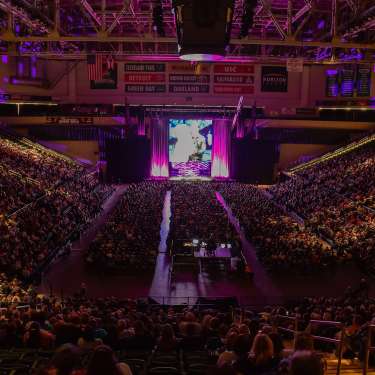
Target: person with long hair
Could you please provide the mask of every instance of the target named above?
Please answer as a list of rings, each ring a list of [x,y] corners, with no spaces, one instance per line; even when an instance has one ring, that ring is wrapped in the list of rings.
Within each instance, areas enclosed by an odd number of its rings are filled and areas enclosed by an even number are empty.
[[[105,345],[101,345],[95,349],[87,367],[87,375],[132,375],[132,372],[129,366],[126,364],[117,360],[111,348]]]
[[[51,362],[48,374],[65,375],[83,375],[84,373],[82,367],[81,358],[79,350],[75,345],[69,344],[65,344],[57,349],[51,361]]]
[[[40,323],[33,321],[29,323],[23,338],[24,345],[28,348],[37,349],[41,348],[45,349],[49,349],[53,348],[55,339],[53,335],[40,327]]]
[[[273,343],[269,336],[262,333],[258,333],[255,338],[250,352],[248,358],[244,360],[237,361],[233,366],[239,374],[248,375],[272,375],[277,373],[278,360],[274,356],[274,350]]]
[[[165,324],[161,330],[161,334],[158,340],[157,345],[158,350],[166,352],[173,351],[177,349],[178,344],[172,327],[170,324]]]

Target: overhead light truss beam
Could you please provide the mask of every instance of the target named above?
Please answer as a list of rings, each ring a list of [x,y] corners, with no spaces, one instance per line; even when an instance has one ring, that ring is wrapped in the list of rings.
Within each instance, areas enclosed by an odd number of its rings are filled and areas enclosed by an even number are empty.
[[[103,36],[99,34],[95,36],[60,36],[56,35],[40,36],[30,36],[26,37],[16,36],[11,36],[7,34],[0,35],[0,40],[10,42],[87,42],[110,43],[163,43],[176,44],[176,39],[173,37],[166,37],[146,36],[142,37],[138,36]],[[313,41],[286,40],[270,39],[255,39],[245,38],[243,39],[231,39],[230,44],[235,45],[258,45],[281,46],[310,47],[333,48],[360,48],[370,50],[375,50],[375,43],[367,43],[347,42],[340,40],[335,40],[331,42]]]
[[[80,0],[80,3],[82,7],[85,11],[98,26],[102,26],[102,22],[100,18],[94,10],[87,0]]]
[[[287,34],[285,33],[284,29],[280,24],[276,17],[273,13],[271,7],[271,6],[268,1],[269,0],[260,0],[263,7],[268,13],[271,19],[277,30],[282,38],[282,39],[286,39],[287,38]]]
[[[120,20],[123,16],[129,9],[131,4],[131,0],[125,0],[122,8],[119,13],[116,14],[115,18],[112,23],[107,29],[107,32],[109,35],[120,22]],[[134,10],[133,11],[134,13]]]
[[[4,0],[0,0],[0,9],[1,9],[8,14],[10,13],[24,24],[34,31],[38,31],[43,33],[47,33],[48,32],[48,28],[38,20],[34,20],[30,18],[28,14],[25,11],[18,7],[13,6],[10,2]]]

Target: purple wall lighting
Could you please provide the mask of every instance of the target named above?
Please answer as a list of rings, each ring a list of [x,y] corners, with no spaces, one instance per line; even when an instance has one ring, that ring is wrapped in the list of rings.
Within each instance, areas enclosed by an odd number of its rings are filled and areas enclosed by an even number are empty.
[[[8,64],[8,55],[2,55],[1,60],[3,65],[4,64]]]
[[[213,131],[214,135],[213,139],[212,162],[211,176],[218,178],[229,178],[229,162],[230,140],[230,121],[223,119],[219,119],[214,121],[214,126]]]
[[[23,77],[24,75],[25,68],[24,63],[22,58],[18,58],[20,59],[17,59],[17,76],[19,77]]]
[[[36,78],[37,76],[37,57],[35,56],[31,56],[31,62],[30,60],[31,66],[31,76],[32,78]]]
[[[337,97],[339,93],[338,70],[334,69],[330,69],[326,71],[326,96],[329,97]]]
[[[152,126],[152,138],[151,161],[151,177],[169,177],[168,158],[168,127],[163,119],[154,119]]]
[[[318,29],[321,30],[325,28],[325,21],[323,18],[321,21],[320,19],[317,25]]]

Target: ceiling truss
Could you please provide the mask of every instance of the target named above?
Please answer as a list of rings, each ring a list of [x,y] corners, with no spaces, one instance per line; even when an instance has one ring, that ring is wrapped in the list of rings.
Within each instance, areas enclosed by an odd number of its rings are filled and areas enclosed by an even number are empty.
[[[116,55],[173,57],[177,55],[176,31],[172,6],[172,0],[162,0],[163,22],[166,36],[159,37],[154,29],[152,14],[153,0],[34,0],[34,12],[30,3],[23,5],[27,0],[0,0],[0,48],[24,55],[37,54],[48,57],[65,56],[70,58],[74,56],[81,57],[90,52],[112,53]],[[366,61],[373,61],[375,50],[375,7],[372,0],[258,0],[254,14],[254,18],[247,37],[240,39],[244,0],[235,0],[235,5],[229,53],[229,58],[240,59],[278,58],[303,57],[308,61],[329,62],[343,55],[359,56]]]

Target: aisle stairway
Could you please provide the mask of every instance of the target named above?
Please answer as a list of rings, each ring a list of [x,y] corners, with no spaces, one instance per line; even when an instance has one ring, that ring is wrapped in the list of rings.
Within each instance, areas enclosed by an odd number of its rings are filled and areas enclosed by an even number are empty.
[[[353,360],[343,359],[342,362],[341,368],[340,375],[361,375],[363,374],[363,370],[361,366],[361,363],[357,360],[351,361]],[[337,367],[337,359],[327,359],[327,363],[328,367],[327,375],[336,375]],[[367,373],[367,375],[375,375],[375,369],[370,369]]]

